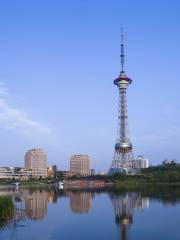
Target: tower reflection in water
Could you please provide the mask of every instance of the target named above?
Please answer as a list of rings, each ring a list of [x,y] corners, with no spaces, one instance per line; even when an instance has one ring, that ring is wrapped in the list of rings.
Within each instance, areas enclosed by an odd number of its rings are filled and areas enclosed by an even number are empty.
[[[134,210],[136,209],[140,211],[143,211],[144,209],[149,207],[149,198],[146,198],[142,197],[140,193],[135,193],[131,192],[131,193],[116,195],[114,193],[110,194],[109,195],[114,208],[115,218],[116,223],[119,227],[120,225],[120,239],[123,240],[128,240],[128,232],[130,228],[130,227],[133,223],[133,218]]]

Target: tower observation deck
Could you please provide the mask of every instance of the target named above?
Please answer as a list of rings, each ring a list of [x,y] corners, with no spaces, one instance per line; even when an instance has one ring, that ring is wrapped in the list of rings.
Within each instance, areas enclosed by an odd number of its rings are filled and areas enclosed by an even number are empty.
[[[118,87],[119,91],[119,96],[118,117],[118,130],[117,137],[114,149],[113,161],[109,170],[109,174],[121,173],[125,172],[128,174],[134,174],[139,172],[138,166],[136,166],[136,162],[133,153],[133,149],[132,144],[130,140],[128,126],[128,121],[127,100],[127,90],[128,86],[132,83],[132,80],[128,77],[127,76],[124,69],[124,62],[125,58],[124,51],[124,40],[123,31],[121,31],[121,56],[120,54],[121,60],[121,70],[119,76],[114,80],[114,84]]]

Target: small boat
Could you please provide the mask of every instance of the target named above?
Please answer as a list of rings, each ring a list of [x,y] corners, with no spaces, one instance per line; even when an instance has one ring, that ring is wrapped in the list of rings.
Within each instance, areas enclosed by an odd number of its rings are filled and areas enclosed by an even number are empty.
[[[59,181],[58,186],[59,189],[63,189],[64,187],[63,181]]]
[[[18,182],[13,182],[12,185],[16,187],[19,187],[20,183]]]

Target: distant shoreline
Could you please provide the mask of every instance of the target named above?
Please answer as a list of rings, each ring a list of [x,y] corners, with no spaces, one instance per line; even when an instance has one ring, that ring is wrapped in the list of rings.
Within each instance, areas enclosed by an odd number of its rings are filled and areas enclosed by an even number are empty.
[[[131,179],[117,180],[108,181],[108,182],[101,180],[81,180],[77,179],[65,180],[65,189],[90,189],[98,187],[102,188],[111,187],[116,189],[121,188],[126,189],[131,189],[140,188],[161,186],[165,187],[174,186],[180,186],[180,181],[173,182],[163,181],[142,181],[142,179],[136,179],[136,177],[131,177]],[[40,182],[39,180],[34,181],[30,180],[28,181],[20,181],[20,187],[57,187],[57,183],[52,184],[47,182],[48,181],[44,181]],[[12,188],[16,188],[16,186],[13,186],[11,182],[2,183],[0,180],[0,189],[2,189],[8,187]]]

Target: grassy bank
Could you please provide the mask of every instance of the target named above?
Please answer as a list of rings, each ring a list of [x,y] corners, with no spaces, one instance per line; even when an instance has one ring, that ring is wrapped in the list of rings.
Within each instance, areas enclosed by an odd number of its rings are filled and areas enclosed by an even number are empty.
[[[29,187],[38,186],[36,187],[40,186],[39,187],[43,186],[47,186],[49,183],[47,179],[42,179],[40,180],[36,179],[33,179],[29,180],[24,180],[22,181],[18,180],[18,182],[19,182],[21,186],[31,186]],[[14,181],[10,180],[0,180],[0,186],[11,186]]]
[[[13,203],[12,198],[11,196],[4,196],[0,197],[0,228],[2,228],[6,226],[13,218],[15,211]]]
[[[116,188],[124,189],[129,190],[135,190],[147,188],[148,189],[152,187],[169,187],[173,186],[180,187],[180,182],[174,182],[158,181],[145,181],[137,179],[132,179],[134,178],[121,181],[123,180],[115,180],[113,181],[114,183],[113,187]]]

